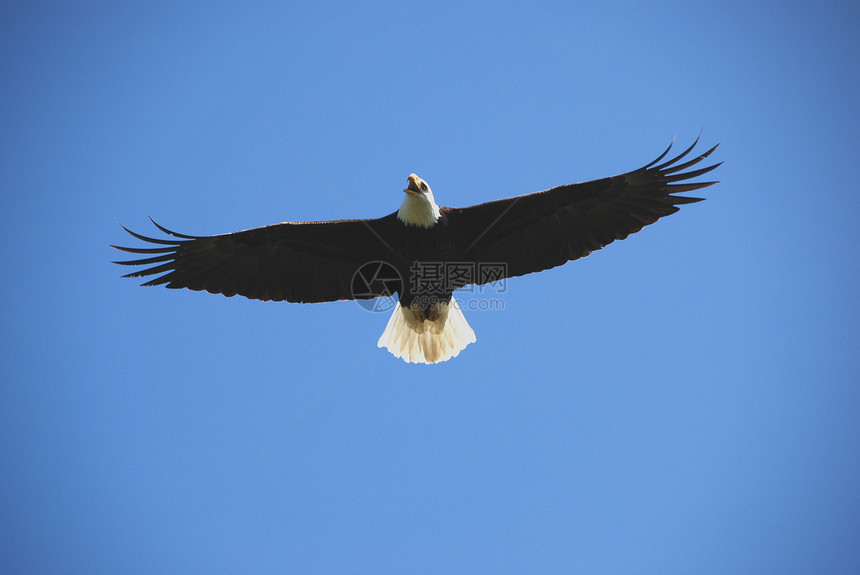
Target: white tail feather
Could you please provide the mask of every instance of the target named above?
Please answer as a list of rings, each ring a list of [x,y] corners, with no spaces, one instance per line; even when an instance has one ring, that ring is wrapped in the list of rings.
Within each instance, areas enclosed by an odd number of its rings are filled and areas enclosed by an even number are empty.
[[[452,296],[449,304],[442,303],[438,304],[438,319],[434,321],[418,319],[412,309],[397,305],[378,343],[378,347],[385,347],[394,355],[409,363],[420,363],[431,364],[441,362],[457,356],[466,346],[477,341],[474,332],[467,322],[459,306]]]

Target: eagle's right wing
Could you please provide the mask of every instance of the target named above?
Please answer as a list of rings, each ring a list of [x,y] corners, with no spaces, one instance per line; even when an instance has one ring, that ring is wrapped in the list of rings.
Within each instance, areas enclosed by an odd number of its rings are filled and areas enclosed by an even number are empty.
[[[393,252],[385,241],[396,222],[396,214],[377,219],[318,222],[282,223],[233,233],[211,236],[191,236],[173,232],[152,221],[163,232],[173,238],[165,239],[147,237],[126,229],[132,236],[159,247],[114,247],[125,252],[146,255],[139,259],[114,262],[124,265],[147,266],[123,277],[140,277],[157,276],[142,285],[165,285],[169,288],[185,288],[232,296],[238,294],[252,299],[311,303],[349,299],[367,299],[399,291],[397,286],[380,283],[357,287],[352,284],[356,273],[366,263],[390,260]]]

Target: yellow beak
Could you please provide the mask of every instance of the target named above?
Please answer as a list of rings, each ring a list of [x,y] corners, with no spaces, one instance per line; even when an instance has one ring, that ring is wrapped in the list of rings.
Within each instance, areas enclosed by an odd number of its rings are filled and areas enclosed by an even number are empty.
[[[411,174],[408,178],[408,187],[403,190],[404,192],[417,195],[421,195],[421,191],[419,183],[420,180],[417,175]]]

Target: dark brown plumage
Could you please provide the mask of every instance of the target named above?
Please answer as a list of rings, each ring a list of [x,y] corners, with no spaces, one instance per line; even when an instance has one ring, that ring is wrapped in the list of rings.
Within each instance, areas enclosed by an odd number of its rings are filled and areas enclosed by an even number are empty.
[[[469,283],[481,283],[481,278],[452,279],[445,289],[419,293],[406,281],[377,285],[358,294],[351,283],[359,267],[375,260],[388,263],[406,279],[414,262],[502,263],[506,278],[540,271],[580,258],[679,210],[680,205],[701,201],[697,198],[674,195],[710,186],[717,182],[687,182],[718,167],[720,163],[689,170],[712,153],[716,146],[686,162],[680,163],[694,148],[698,139],[687,150],[662,164],[672,145],[654,161],[637,170],[609,178],[555,187],[544,191],[463,208],[438,208],[431,224],[404,224],[403,210],[378,219],[284,223],[217,236],[194,236],[179,234],[155,224],[169,239],[150,238],[125,229],[133,236],[156,247],[137,248],[113,246],[120,250],[145,257],[115,263],[144,267],[123,277],[155,277],[142,285],[165,285],[169,288],[187,288],[232,296],[238,294],[253,299],[310,303],[381,296],[397,290],[402,305],[408,307],[420,296],[430,296],[430,302],[451,300],[451,291]],[[429,197],[428,210],[436,204],[424,182],[413,175],[406,195],[421,196],[420,184]]]

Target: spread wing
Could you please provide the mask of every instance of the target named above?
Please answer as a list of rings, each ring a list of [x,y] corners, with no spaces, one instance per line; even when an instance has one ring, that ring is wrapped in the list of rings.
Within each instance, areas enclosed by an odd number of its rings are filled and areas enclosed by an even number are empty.
[[[163,285],[169,288],[186,288],[231,296],[238,294],[252,299],[311,303],[349,299],[367,299],[399,291],[399,287],[370,277],[366,282],[355,274],[364,264],[391,259],[391,251],[384,239],[396,221],[395,213],[379,219],[318,222],[284,223],[227,234],[211,236],[191,236],[173,232],[152,221],[163,232],[173,238],[165,239],[147,237],[125,229],[136,238],[159,247],[136,248],[112,246],[123,251],[146,256],[139,259],[114,262],[122,265],[147,266],[123,277],[141,277],[158,276],[142,285]]]
[[[718,182],[686,182],[718,167],[720,163],[702,168],[687,170],[710,155],[717,146],[688,161],[680,163],[696,145],[698,139],[686,151],[662,164],[672,145],[654,161],[635,171],[603,179],[557,187],[531,194],[489,202],[465,208],[446,208],[450,233],[456,238],[455,243],[463,248],[459,259],[478,265],[487,264],[504,264],[506,277],[518,276],[551,268],[582,257],[617,240],[623,239],[663,217],[678,211],[680,205],[702,201],[698,198],[673,195],[710,186]],[[501,279],[496,270],[493,275],[482,281],[478,273],[475,284]]]

